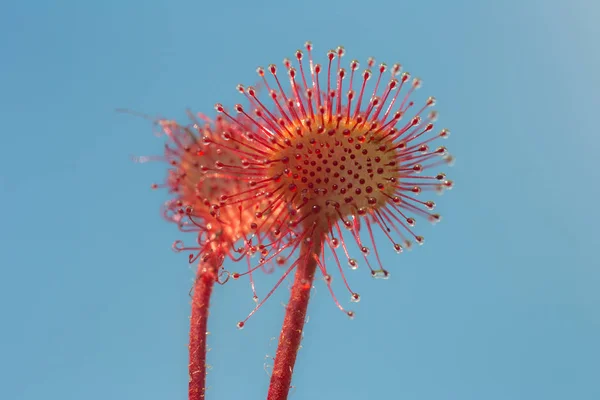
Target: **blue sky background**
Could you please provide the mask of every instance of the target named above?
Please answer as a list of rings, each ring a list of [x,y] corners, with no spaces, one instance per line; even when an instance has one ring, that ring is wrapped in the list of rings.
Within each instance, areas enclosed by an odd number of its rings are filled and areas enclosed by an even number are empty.
[[[238,103],[237,83],[255,83],[255,66],[280,62],[310,38],[320,58],[329,47],[345,44],[348,59],[374,57],[389,64],[398,61],[425,81],[418,98],[436,95],[441,125],[453,129],[447,144],[458,160],[449,172],[457,188],[436,201],[445,219],[436,227],[418,224],[428,243],[400,256],[381,246],[391,280],[373,281],[364,267],[347,275],[362,298],[352,322],[335,308],[322,281],[317,283],[295,375],[292,399],[492,399],[600,399],[600,274],[598,256],[598,128],[596,117],[600,104],[599,4],[593,0],[479,1],[315,1],[104,1],[27,1],[3,3],[0,14],[0,118],[0,204],[5,213],[0,222],[0,398],[8,400],[185,399],[187,391],[188,292],[194,275],[185,255],[172,253],[170,244],[183,236],[159,217],[159,206],[167,195],[150,191],[149,185],[164,178],[164,164],[133,164],[130,155],[160,154],[163,143],[146,120],[113,112],[118,106],[183,120],[187,107],[213,115],[214,102]],[[264,367],[273,355],[288,293],[286,283],[241,332],[234,325],[254,307],[248,285],[242,279],[216,289],[210,322],[209,399],[265,399],[269,379]],[[263,293],[273,284],[278,274],[258,279]]]

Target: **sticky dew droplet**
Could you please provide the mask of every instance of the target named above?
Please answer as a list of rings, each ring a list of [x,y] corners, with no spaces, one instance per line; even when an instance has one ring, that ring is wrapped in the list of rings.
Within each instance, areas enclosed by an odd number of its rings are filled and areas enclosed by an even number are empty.
[[[348,260],[348,264],[350,268],[350,269],[355,270],[358,268],[358,264],[356,260],[352,258]]]
[[[371,272],[372,277],[376,279],[389,279],[390,275],[388,271],[386,270],[375,270]]]

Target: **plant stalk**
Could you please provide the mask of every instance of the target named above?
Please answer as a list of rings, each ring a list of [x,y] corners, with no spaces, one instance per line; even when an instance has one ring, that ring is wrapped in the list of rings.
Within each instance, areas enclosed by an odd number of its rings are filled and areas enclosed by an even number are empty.
[[[274,363],[267,400],[287,400],[297,355],[301,342],[311,290],[317,265],[317,258],[320,254],[323,243],[323,236],[315,232],[310,243],[303,243],[300,254],[301,260],[296,268],[290,299],[287,306]]]
[[[214,285],[217,280],[220,261],[218,257],[212,256],[208,260],[201,262],[198,268],[197,276],[193,290],[192,306],[190,322],[189,357],[189,386],[188,388],[189,400],[204,400],[206,387],[206,358],[207,322],[209,314],[209,309],[210,299]]]

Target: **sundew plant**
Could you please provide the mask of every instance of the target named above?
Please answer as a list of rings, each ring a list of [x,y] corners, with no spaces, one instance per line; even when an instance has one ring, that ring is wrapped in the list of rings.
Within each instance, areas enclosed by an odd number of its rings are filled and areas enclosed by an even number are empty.
[[[205,399],[207,317],[213,285],[247,278],[257,306],[237,326],[241,329],[287,277],[294,277],[279,340],[267,398],[273,400],[287,399],[304,326],[311,289],[320,275],[329,290],[335,305],[349,317],[356,316],[330,284],[335,277],[343,281],[350,303],[360,301],[360,294],[346,282],[346,274],[364,264],[373,278],[386,280],[391,272],[379,255],[381,246],[390,246],[398,253],[424,243],[424,238],[414,229],[418,219],[436,223],[441,220],[431,196],[452,189],[453,183],[442,170],[454,160],[441,141],[449,136],[449,129],[436,127],[435,97],[412,100],[423,83],[397,64],[389,66],[369,58],[362,69],[358,60],[345,61],[343,46],[328,51],[321,63],[313,59],[313,45],[308,42],[280,67],[273,64],[257,69],[260,87],[237,85],[244,102],[228,106],[217,102],[214,122],[202,114],[192,115],[186,124],[165,120],[155,121],[168,139],[162,159],[170,165],[165,183],[154,186],[167,188],[173,197],[164,205],[164,218],[177,224],[181,231],[196,234],[193,244],[176,241],[175,250],[189,252],[189,262],[199,264],[193,294],[190,339],[189,400]],[[254,281],[262,271],[282,273],[275,286],[261,298],[255,290]],[[243,265],[237,272],[226,272],[222,266],[226,257]]]

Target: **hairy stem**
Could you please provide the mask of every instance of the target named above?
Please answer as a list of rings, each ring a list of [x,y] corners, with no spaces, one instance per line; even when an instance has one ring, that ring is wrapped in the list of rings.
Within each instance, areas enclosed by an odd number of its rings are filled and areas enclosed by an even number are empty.
[[[267,400],[287,400],[298,350],[301,342],[311,290],[317,265],[316,257],[320,254],[323,242],[322,235],[315,232],[312,236],[312,243],[303,243],[300,254],[300,261],[296,269],[290,299],[288,303],[280,336],[268,393]]]
[[[207,321],[209,313],[209,304],[212,291],[218,275],[218,269],[220,265],[220,260],[215,255],[204,262],[200,263],[193,291],[193,296],[190,323],[189,362],[189,400],[205,400],[206,364],[206,350],[207,328]]]

